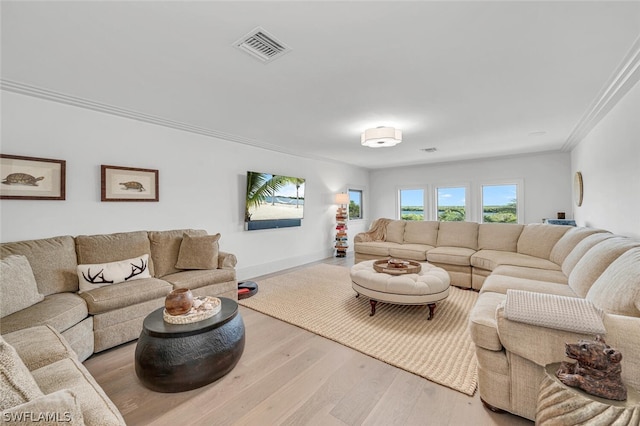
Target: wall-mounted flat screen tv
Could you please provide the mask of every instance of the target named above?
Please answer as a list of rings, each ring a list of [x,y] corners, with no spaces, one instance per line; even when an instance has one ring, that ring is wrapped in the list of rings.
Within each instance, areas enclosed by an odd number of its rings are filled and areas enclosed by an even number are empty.
[[[305,179],[303,178],[248,171],[247,176],[245,214],[246,230],[253,230],[301,226],[301,221],[304,215],[305,185]]]

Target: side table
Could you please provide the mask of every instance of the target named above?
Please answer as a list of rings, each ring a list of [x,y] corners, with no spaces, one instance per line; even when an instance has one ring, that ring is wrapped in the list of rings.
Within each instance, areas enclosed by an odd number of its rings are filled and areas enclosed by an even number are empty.
[[[171,324],[163,321],[163,308],[156,309],[144,319],[143,328],[136,346],[135,357],[135,367],[136,375],[147,388],[159,392],[180,392],[197,388],[210,383],[224,376],[234,368],[243,353],[245,341],[245,327],[236,302],[231,299],[221,297],[221,311],[210,318],[190,324]]]
[[[555,375],[561,363],[555,363],[545,366],[545,375],[541,383],[538,396],[536,416],[536,426],[542,426],[559,425],[563,426],[578,425],[592,425],[596,426],[615,425],[640,425],[640,393],[627,385],[627,401],[621,401],[610,400],[588,394],[580,389],[564,385]]]

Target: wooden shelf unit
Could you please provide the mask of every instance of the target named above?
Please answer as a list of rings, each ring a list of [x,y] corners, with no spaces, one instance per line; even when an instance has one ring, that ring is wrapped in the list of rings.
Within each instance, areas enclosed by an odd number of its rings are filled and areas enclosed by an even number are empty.
[[[335,241],[336,257],[346,257],[347,250],[349,245],[348,244],[347,226],[348,214],[346,207],[338,207],[336,214],[336,232]]]

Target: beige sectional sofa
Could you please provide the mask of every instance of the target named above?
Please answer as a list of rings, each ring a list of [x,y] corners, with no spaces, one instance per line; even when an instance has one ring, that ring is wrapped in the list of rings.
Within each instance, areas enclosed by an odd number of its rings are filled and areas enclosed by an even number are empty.
[[[355,260],[391,257],[428,261],[450,272],[453,285],[479,290],[479,297],[470,315],[470,333],[475,344],[479,368],[479,394],[488,406],[508,411],[531,420],[535,419],[538,392],[545,364],[566,360],[564,343],[585,339],[593,339],[596,328],[586,327],[588,314],[602,323],[599,331],[610,345],[620,350],[623,355],[623,380],[629,386],[640,389],[640,241],[597,229],[541,224],[520,225],[449,222],[408,222],[380,219],[373,223],[370,231],[355,236]],[[518,309],[527,313],[524,320]],[[555,306],[564,306],[559,313]]]
[[[217,269],[200,269],[180,270],[175,267],[179,256],[184,234],[192,237],[207,236],[207,231],[186,229],[163,231],[139,231],[99,235],[63,236],[44,239],[3,243],[0,247],[0,256],[4,259],[12,255],[20,255],[26,257],[35,278],[38,293],[44,296],[44,300],[8,315],[1,312],[0,335],[37,325],[51,325],[63,335],[75,350],[81,361],[95,353],[135,339],[139,336],[144,318],[152,311],[163,305],[165,296],[174,288],[189,288],[196,295],[222,296],[237,299],[237,284],[235,272],[236,258],[231,253],[217,252]],[[77,265],[106,263],[128,259],[145,254],[149,256],[148,266],[151,277],[99,287],[80,293]]]
[[[166,295],[174,288],[189,288],[194,295],[221,296],[237,300],[236,256],[219,250],[219,234],[209,236],[205,230],[182,229],[166,231],[139,231],[99,235],[63,236],[43,239],[3,243],[0,247],[2,294],[0,316],[0,332],[7,341],[2,343],[7,352],[14,345],[27,366],[44,395],[63,389],[66,382],[81,405],[86,424],[119,424],[122,420],[108,399],[81,364],[90,355],[138,338],[144,318],[152,311],[163,306]],[[113,264],[133,258],[147,260],[141,263],[132,263],[130,276],[121,283],[103,275]],[[33,347],[54,342],[53,355],[42,354],[47,361],[33,360]],[[102,269],[95,267],[84,282],[83,268],[90,268],[98,263]],[[42,396],[37,393],[27,394],[27,402]],[[3,380],[14,381],[15,377],[4,374]],[[103,414],[109,421],[86,419],[100,419]]]
[[[452,285],[479,290],[487,276],[497,267],[506,265],[524,268],[521,273],[525,274],[526,268],[540,269],[558,272],[554,274],[561,280],[561,264],[565,257],[581,239],[593,233],[600,233],[606,231],[587,228],[577,228],[570,226],[533,224],[528,225],[462,222],[412,221],[378,219],[373,223],[370,231],[356,235],[354,240],[356,261],[394,257],[418,261],[427,261],[448,271],[450,275]]]

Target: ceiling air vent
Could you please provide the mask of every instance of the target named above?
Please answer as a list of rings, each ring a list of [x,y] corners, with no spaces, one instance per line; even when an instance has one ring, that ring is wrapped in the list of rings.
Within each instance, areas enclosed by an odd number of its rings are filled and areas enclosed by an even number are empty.
[[[289,52],[291,49],[261,28],[257,27],[234,43],[234,46],[243,51],[249,54],[263,63],[268,63],[276,59]]]

